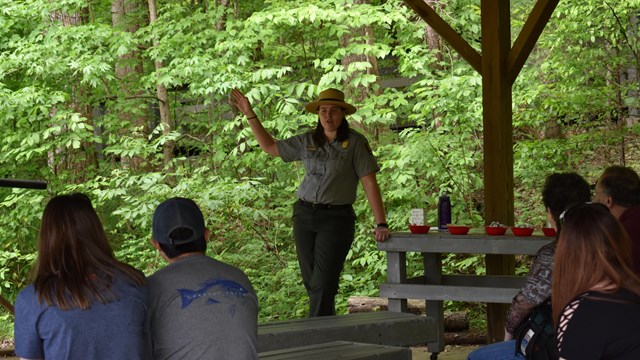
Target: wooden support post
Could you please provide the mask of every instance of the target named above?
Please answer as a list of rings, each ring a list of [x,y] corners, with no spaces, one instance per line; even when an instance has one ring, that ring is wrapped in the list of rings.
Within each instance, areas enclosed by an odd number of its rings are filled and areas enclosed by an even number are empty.
[[[507,60],[510,49],[510,2],[503,0],[481,0],[482,41],[483,109],[484,151],[485,219],[487,223],[498,221],[505,224],[513,224],[514,196],[513,169],[512,102],[511,83],[507,75]],[[487,304],[488,343],[504,340],[504,321],[506,310],[506,304]],[[514,275],[515,261],[514,255],[486,255],[487,275]]]
[[[404,0],[418,15],[449,43],[470,65],[482,75],[483,101],[484,149],[485,220],[489,223],[495,220],[509,225],[514,223],[513,145],[512,124],[512,85],[557,5],[559,0],[537,0],[530,14],[511,50],[510,7],[510,0],[481,0],[482,54],[478,54],[425,0]],[[498,304],[489,304],[487,309],[488,331],[488,342],[503,341],[506,305]],[[512,275],[515,270],[515,260],[513,255],[486,255],[487,275]]]

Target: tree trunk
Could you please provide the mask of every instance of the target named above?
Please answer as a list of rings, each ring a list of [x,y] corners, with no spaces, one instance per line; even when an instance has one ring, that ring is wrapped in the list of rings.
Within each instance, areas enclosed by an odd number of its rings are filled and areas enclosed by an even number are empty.
[[[95,153],[95,143],[83,143],[77,148],[59,148],[48,152],[47,157],[47,163],[53,174],[58,175],[65,171],[70,171],[73,175],[73,181],[77,183],[81,183],[85,181],[86,176],[92,176],[85,170],[93,165],[97,165]],[[69,79],[70,92],[77,95],[72,97],[69,104],[70,108],[81,117],[87,119],[88,125],[93,125],[92,111],[87,105],[79,103],[78,98],[85,96],[90,91],[74,78]],[[59,22],[65,27],[69,27],[81,25],[85,22],[87,18],[86,13],[78,13],[68,14],[56,11],[51,14],[50,18],[52,22]],[[57,107],[53,107],[49,114],[52,118],[56,116],[57,112]],[[66,124],[63,123],[61,132],[67,131]]]
[[[139,88],[137,85],[143,73],[143,66],[139,51],[135,50],[120,57],[115,66],[115,70],[119,85],[120,91],[121,102],[126,103],[126,106],[120,106],[118,114],[119,118],[127,121],[136,129],[132,132],[128,129],[122,129],[122,136],[136,136],[146,138],[149,133],[149,128],[147,124],[147,117],[142,114],[137,114],[137,111],[128,111],[128,109],[138,109],[144,106],[142,100],[144,93],[140,90],[131,90]],[[139,30],[142,20],[137,14],[139,14],[139,6],[137,1],[133,0],[113,0],[111,5],[112,15],[112,26],[123,31],[134,33]],[[144,171],[140,168],[145,159],[138,156],[133,156],[129,158],[121,158],[121,164],[126,167],[129,167],[135,171]]]
[[[627,70],[627,78],[629,82],[633,85],[628,94],[629,97],[635,100],[633,103],[638,103],[639,92],[638,90],[640,87],[640,78],[636,67],[630,66]],[[640,109],[636,106],[630,106],[628,112],[628,116],[626,120],[626,124],[628,127],[632,127],[640,121]]]
[[[363,102],[368,96],[372,92],[372,88],[371,84],[364,85],[359,83],[355,86],[349,86],[353,80],[361,75],[361,72],[355,72],[348,76],[346,82],[347,86],[344,90],[345,96],[357,104]],[[354,28],[341,38],[341,47],[347,47],[355,42],[363,42],[369,45],[374,44],[373,28],[368,27]],[[368,62],[372,66],[366,70],[364,74],[372,74],[379,78],[379,73],[377,60],[374,56],[358,54],[347,54],[342,60],[342,67],[347,70],[350,64],[357,62]],[[354,4],[368,4],[370,0],[355,0]],[[377,133],[377,129],[373,130]]]
[[[442,69],[442,65],[444,58],[442,52],[442,48],[441,39],[440,35],[429,25],[425,25],[425,41],[432,54],[434,55],[436,59],[434,69]],[[433,125],[435,128],[442,126],[442,114],[432,111]],[[427,0],[426,2],[434,9],[440,9],[445,6],[438,0]]]
[[[640,91],[640,77],[638,74],[638,69],[640,66],[640,53],[639,55],[640,48],[636,47],[633,53],[634,59],[630,63],[627,69],[627,80],[631,86],[628,95],[630,98],[634,99],[633,104],[638,104],[638,99]],[[636,39],[635,45],[640,37],[638,33],[638,28],[640,21],[637,13],[630,16],[628,31],[628,37]],[[631,127],[640,122],[640,108],[636,105],[631,105],[628,110],[628,116],[626,120],[626,126]]]
[[[163,135],[168,135],[173,129],[170,117],[170,112],[167,91],[166,87],[158,82],[156,87],[161,121],[161,125],[163,130]],[[173,141],[165,141],[163,145],[164,164],[166,172],[173,173],[173,166],[170,165],[174,157],[174,153],[175,145]],[[156,0],[148,0],[149,10],[149,16],[150,24],[153,24],[157,19]],[[159,76],[164,64],[160,61],[155,61],[155,66],[156,72]],[[155,38],[153,46],[159,46],[159,41]],[[172,181],[170,177],[168,181]]]
[[[226,25],[226,10],[229,6],[229,0],[217,0],[216,2],[218,6],[222,8],[220,12],[220,17],[216,23],[216,30],[219,31],[223,31]]]
[[[562,128],[556,118],[552,118],[545,121],[543,138],[546,139],[558,139],[563,137]]]
[[[435,56],[437,60],[436,67],[439,67],[441,63],[444,59],[441,49],[441,38],[431,26],[427,25],[425,27],[425,37],[426,43],[428,47],[432,51]],[[434,9],[438,9],[442,6],[438,0],[427,0],[426,2]]]

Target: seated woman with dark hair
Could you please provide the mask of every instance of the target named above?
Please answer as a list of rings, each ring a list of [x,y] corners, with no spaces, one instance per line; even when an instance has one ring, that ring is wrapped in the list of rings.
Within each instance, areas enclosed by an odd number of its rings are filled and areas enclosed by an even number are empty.
[[[551,294],[551,287],[556,240],[540,248],[537,253],[524,285],[513,299],[508,311],[505,324],[505,341],[495,343],[476,349],[468,355],[468,360],[497,360],[524,359],[521,349],[516,347],[516,341],[513,337],[518,327],[532,312],[536,307],[549,301]],[[553,173],[547,177],[542,192],[542,198],[547,214],[547,219],[556,229],[558,233],[562,233],[560,216],[565,209],[574,204],[587,202],[590,198],[590,189],[586,180],[576,173]]]
[[[558,241],[554,263],[552,302],[553,316],[556,323],[559,355],[561,359],[577,360],[604,359],[640,359],[640,280],[632,269],[632,259],[631,242],[622,226],[603,204],[581,204],[568,209],[563,217],[564,223]]]
[[[141,272],[128,265],[116,260],[100,221],[88,197],[81,194],[57,196],[51,199],[44,210],[39,237],[38,257],[36,262],[34,282],[19,293],[15,306],[15,354],[24,359],[149,359],[149,340],[146,322],[148,297],[145,277]]]

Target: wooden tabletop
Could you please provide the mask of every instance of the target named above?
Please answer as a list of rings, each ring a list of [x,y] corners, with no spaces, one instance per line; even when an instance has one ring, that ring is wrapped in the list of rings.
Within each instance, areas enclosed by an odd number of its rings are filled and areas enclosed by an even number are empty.
[[[403,252],[448,253],[491,254],[521,254],[534,255],[543,246],[554,240],[554,238],[535,234],[531,236],[515,236],[509,234],[494,236],[472,230],[468,235],[452,235],[445,231],[431,231],[427,234],[413,234],[409,232],[392,232],[390,237],[387,241],[377,244],[377,248],[382,251]]]

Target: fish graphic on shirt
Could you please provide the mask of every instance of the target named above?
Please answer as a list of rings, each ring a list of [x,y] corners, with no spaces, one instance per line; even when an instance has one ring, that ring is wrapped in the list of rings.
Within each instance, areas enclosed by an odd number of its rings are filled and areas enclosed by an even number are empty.
[[[226,279],[211,279],[204,282],[199,290],[181,289],[177,289],[182,301],[182,309],[186,308],[195,301],[203,297],[207,297],[206,304],[213,304],[220,303],[220,299],[223,297],[230,298],[243,298],[248,292],[248,290],[238,283],[234,281]]]

